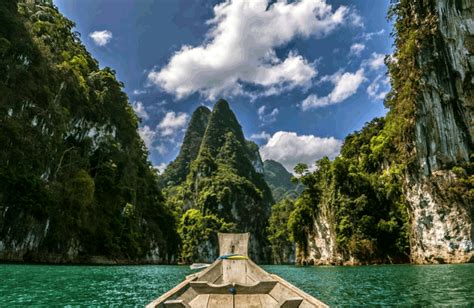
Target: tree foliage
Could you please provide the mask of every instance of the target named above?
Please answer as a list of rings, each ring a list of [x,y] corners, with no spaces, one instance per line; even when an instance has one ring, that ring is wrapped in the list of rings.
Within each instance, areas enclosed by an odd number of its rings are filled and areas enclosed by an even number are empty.
[[[181,216],[178,230],[183,244],[181,248],[181,257],[183,262],[193,262],[201,259],[203,255],[208,255],[213,253],[212,251],[217,244],[217,232],[227,232],[232,230],[232,224],[227,223],[222,219],[213,214],[203,215],[198,209],[190,209]],[[207,243],[207,246],[203,246],[202,243]]]
[[[241,127],[227,102],[223,100],[219,100],[214,107],[212,112],[207,119],[203,119],[203,107],[198,108],[192,117],[198,121],[191,121],[185,136],[194,136],[183,141],[181,153],[186,149],[199,148],[197,155],[179,155],[164,174],[168,179],[173,170],[181,169],[189,170],[186,179],[178,185],[173,185],[180,182],[175,180],[167,180],[168,185],[165,190],[169,205],[182,220],[190,209],[197,210],[204,217],[214,217],[230,226],[228,230],[235,232],[250,232],[252,236],[252,243],[258,243],[249,251],[256,260],[268,260],[268,243],[266,237],[266,228],[273,198],[262,173],[257,172],[254,165],[262,164],[258,152],[258,147],[252,142],[245,140]],[[200,247],[196,247],[195,239],[182,233],[187,230],[202,230],[198,225],[188,225],[178,230],[182,240],[182,260],[188,260],[192,251],[212,247],[217,251],[217,242],[198,241]],[[189,224],[202,224],[199,219],[186,219]],[[207,256],[212,257],[214,253],[206,249]],[[214,235],[220,230],[214,229]],[[183,168],[177,165],[190,167]],[[202,129],[204,122],[206,127]],[[199,147],[194,143],[199,143]]]
[[[336,238],[337,250],[347,259],[353,257],[362,262],[369,262],[375,260],[407,259],[409,251],[408,244],[408,215],[401,188],[402,175],[399,169],[379,153],[381,145],[385,142],[382,132],[385,124],[384,119],[374,119],[360,131],[350,135],[346,138],[339,157],[332,161],[327,158],[323,158],[316,163],[316,170],[312,172],[307,171],[307,166],[299,165],[296,171],[300,176],[299,181],[306,187],[300,197],[296,200],[294,209],[288,217],[288,230],[292,239],[297,243],[299,248],[303,253],[307,253],[306,248],[308,237],[312,232],[316,215],[322,211],[328,212]],[[382,145],[383,150],[388,145]]]
[[[39,244],[30,253],[33,259],[52,253],[65,255],[73,242],[78,243],[78,256],[101,255],[118,258],[145,258],[151,249],[159,248],[163,260],[176,253],[176,233],[173,215],[164,205],[164,199],[157,185],[157,176],[147,158],[147,151],[137,132],[138,121],[123,90],[123,84],[116,79],[114,71],[108,67],[101,69],[82,44],[78,33],[72,31],[74,24],[62,16],[50,1],[7,1],[0,2],[0,145],[0,238],[7,246],[23,242],[32,231]]]

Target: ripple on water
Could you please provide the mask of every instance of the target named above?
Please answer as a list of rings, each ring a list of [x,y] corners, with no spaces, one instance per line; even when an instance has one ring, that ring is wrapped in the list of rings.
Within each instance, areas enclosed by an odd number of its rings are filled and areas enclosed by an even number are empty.
[[[281,276],[310,294],[333,306],[341,306],[345,305],[358,306],[376,305],[381,306],[399,306],[458,305],[470,307],[474,306],[474,264],[437,266],[393,265],[352,267],[325,267],[263,266],[269,271]],[[0,306],[23,305],[73,306],[82,305],[104,306],[119,305],[142,306],[173,287],[192,271],[186,266],[58,266],[36,265],[0,265]]]

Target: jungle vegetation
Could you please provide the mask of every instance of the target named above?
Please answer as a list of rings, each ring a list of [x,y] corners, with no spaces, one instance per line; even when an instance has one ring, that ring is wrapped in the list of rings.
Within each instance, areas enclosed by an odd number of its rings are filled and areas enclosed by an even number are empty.
[[[102,69],[81,43],[79,33],[73,31],[74,23],[62,16],[51,1],[28,1],[6,0],[0,3],[0,239],[6,248],[26,241],[32,247],[25,258],[41,261],[44,255],[58,255],[58,261],[69,256],[78,259],[93,255],[102,255],[111,258],[134,260],[147,258],[150,251],[158,249],[162,263],[170,260],[177,250],[177,234],[175,218],[167,207],[158,185],[158,175],[147,158],[148,152],[137,132],[139,120],[133,111],[123,90],[123,84],[116,79],[115,72],[107,67]]]

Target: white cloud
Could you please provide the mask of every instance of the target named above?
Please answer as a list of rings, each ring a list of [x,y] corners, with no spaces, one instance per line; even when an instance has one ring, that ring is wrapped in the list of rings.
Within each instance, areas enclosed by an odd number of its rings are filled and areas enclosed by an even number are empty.
[[[214,7],[214,18],[207,22],[211,27],[203,44],[198,46],[184,46],[171,57],[167,65],[159,70],[152,70],[148,76],[149,81],[180,99],[197,92],[211,100],[222,95],[247,95],[251,97],[258,95],[273,95],[295,87],[309,87],[316,74],[315,64],[309,62],[296,52],[291,52],[283,59],[276,56],[275,48],[285,45],[297,37],[307,38],[311,36],[324,37],[342,24],[361,24],[361,19],[347,7],[343,6],[335,9],[324,0],[304,0],[292,2],[280,1],[269,5],[267,0],[229,0]],[[263,88],[258,94],[247,92],[244,88],[244,83],[249,83]]]
[[[168,148],[163,144],[160,144],[154,147],[154,149],[158,151],[159,154],[163,155],[167,153],[168,152]]]
[[[264,105],[262,105],[257,111],[259,118],[264,124],[266,124],[274,122],[276,120],[276,116],[279,114],[279,110],[278,108],[274,108],[271,112],[267,113],[265,112],[266,110],[266,106]]]
[[[168,142],[174,143],[174,138],[177,132],[183,128],[184,128],[188,121],[189,115],[181,112],[177,113],[171,111],[166,113],[164,117],[154,130],[150,126],[146,125],[139,127],[138,131],[140,136],[146,145],[148,149],[152,149],[154,143],[159,136],[168,138],[165,140]],[[161,144],[153,148],[161,154],[165,154],[168,150],[163,144]]]
[[[164,172],[167,166],[167,164],[165,163],[161,163],[161,164],[153,166],[155,170],[156,169],[161,175]]]
[[[135,89],[133,92],[134,95],[140,95],[145,94],[148,92],[145,90]]]
[[[361,52],[365,49],[365,45],[360,43],[354,43],[350,48],[350,54],[358,56],[360,56]]]
[[[327,81],[331,82],[334,86],[332,90],[328,95],[323,97],[319,97],[314,94],[309,95],[302,103],[301,107],[304,110],[326,106],[339,103],[345,100],[349,97],[356,93],[358,89],[362,82],[366,80],[364,73],[364,69],[361,68],[354,73],[346,72],[338,72],[331,76],[326,76],[321,79],[321,81]]]
[[[267,144],[260,147],[260,153],[263,159],[272,159],[280,162],[291,172],[297,163],[305,163],[311,166],[318,160],[325,156],[327,156],[332,159],[336,157],[339,153],[343,142],[333,137],[325,138],[317,137],[313,135],[298,135],[294,132],[278,131],[268,140]]]
[[[156,136],[156,131],[152,130],[148,125],[146,125],[142,127],[139,127],[138,131],[140,136],[144,142],[148,149],[150,149],[154,140]]]
[[[374,32],[363,33],[360,37],[364,40],[366,41],[370,40],[375,36],[379,36],[385,33],[385,31],[386,30],[382,29],[381,30]]]
[[[269,140],[271,137],[272,136],[268,133],[264,131],[262,131],[262,132],[254,134],[251,135],[250,139],[257,140]]]
[[[189,118],[189,115],[185,113],[179,112],[181,113],[176,113],[172,111],[166,113],[164,118],[162,120],[158,125],[157,127],[160,131],[161,132],[161,136],[171,136],[175,134],[175,133],[186,125]]]
[[[358,27],[364,27],[364,25],[363,20],[361,16],[355,12],[352,12],[349,16],[350,23],[355,26]]]
[[[107,30],[102,30],[104,31],[95,31],[89,34],[89,37],[93,39],[94,43],[99,46],[104,46],[108,44],[111,40],[113,37],[112,32],[111,32]]]
[[[385,66],[384,60],[386,55],[377,53],[372,53],[371,57],[363,63],[366,65],[370,67],[369,68],[373,70],[377,70]]]
[[[378,75],[369,86],[368,86],[366,91],[368,95],[372,98],[376,100],[383,100],[389,91],[390,87],[389,84],[389,80],[388,78],[383,76],[384,75]]]
[[[148,120],[149,119],[149,115],[145,107],[142,102],[138,101],[136,101],[132,103],[132,107],[135,112],[138,116],[144,120]]]

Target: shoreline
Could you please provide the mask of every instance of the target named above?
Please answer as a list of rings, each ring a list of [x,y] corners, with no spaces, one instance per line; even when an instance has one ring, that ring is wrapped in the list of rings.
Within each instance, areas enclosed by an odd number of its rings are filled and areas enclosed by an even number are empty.
[[[85,261],[58,262],[44,261],[28,261],[10,260],[0,259],[0,265],[32,265],[65,266],[108,266],[112,267],[117,266],[146,266],[150,265],[169,266],[187,266],[192,265],[185,263],[174,263],[152,262],[121,260],[110,260],[97,262]],[[267,263],[258,265],[265,266],[291,266],[304,268],[309,267],[356,267],[377,266],[394,265],[392,266],[401,265],[417,265],[421,266],[428,265],[451,265],[474,264],[474,262],[450,263],[413,263],[409,262],[405,263],[375,263],[345,264],[318,264],[306,265],[294,263],[283,263],[275,264]]]

